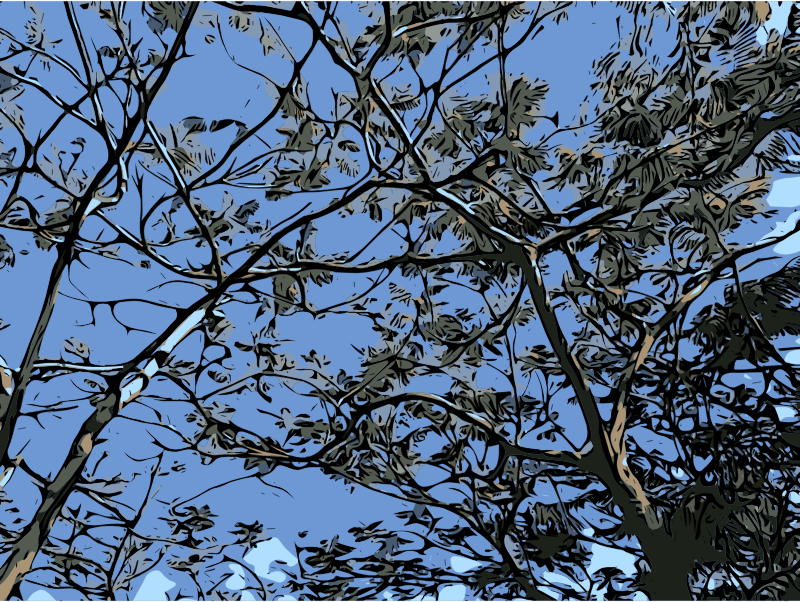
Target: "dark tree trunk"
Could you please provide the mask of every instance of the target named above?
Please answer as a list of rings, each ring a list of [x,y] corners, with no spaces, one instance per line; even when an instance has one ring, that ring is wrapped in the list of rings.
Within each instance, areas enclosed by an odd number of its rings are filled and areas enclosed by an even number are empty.
[[[651,571],[642,577],[641,589],[645,592],[652,602],[687,602],[692,600],[692,596],[689,586],[689,576],[695,563],[698,559],[696,554],[702,550],[701,542],[692,537],[681,537],[681,532],[670,535],[662,529],[652,532],[652,536],[644,541],[639,540]]]
[[[665,546],[660,550],[648,551],[648,556],[651,572],[643,578],[643,590],[647,593],[650,600],[693,600],[688,583],[689,574],[694,563],[694,559],[690,548],[677,549],[676,545]]]

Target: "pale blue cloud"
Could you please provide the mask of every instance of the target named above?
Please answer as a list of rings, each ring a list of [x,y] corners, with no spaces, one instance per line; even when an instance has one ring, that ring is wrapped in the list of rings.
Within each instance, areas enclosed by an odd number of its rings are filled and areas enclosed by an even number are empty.
[[[792,255],[800,252],[800,232],[791,236],[777,245],[774,249],[776,253],[783,255]]]
[[[443,586],[439,591],[438,598],[439,601],[460,601],[464,600],[466,592],[466,586],[459,584]]]
[[[556,572],[545,571],[541,576],[545,581],[554,586],[559,585],[566,586],[578,592],[582,591],[588,594],[589,588],[591,584],[588,578],[579,582],[564,575]],[[558,600],[561,596],[555,589],[545,586],[537,589],[548,594]]]
[[[791,364],[800,364],[800,349],[794,349],[789,352],[785,357],[785,361]],[[797,344],[800,344],[800,337],[796,341]]]
[[[786,28],[791,2],[782,2],[770,1],[771,12],[770,19],[757,31],[757,40],[762,44],[766,43],[768,39],[770,30],[776,30],[780,33],[784,32]]]
[[[784,359],[791,364],[800,364],[800,350],[791,350]]]
[[[598,571],[604,568],[617,568],[630,577],[635,574],[636,570],[635,566],[636,556],[626,552],[598,544],[592,544],[592,551],[593,555],[586,570],[589,575],[593,575]],[[570,580],[565,576],[546,572],[543,576],[551,575],[558,578],[561,583],[568,584],[577,589],[582,589],[588,593],[590,582],[587,578],[579,583]],[[604,587],[593,591],[593,599],[604,600],[608,589],[608,584]],[[632,600],[647,600],[646,594],[636,591]],[[553,578],[549,578],[551,583],[558,582]]]
[[[789,177],[777,180],[772,187],[767,198],[768,203],[772,207],[795,207],[800,205],[800,178],[794,177]]]
[[[147,574],[142,583],[134,598],[135,601],[144,600],[165,600],[170,589],[177,584],[169,579],[160,571],[156,570]]]
[[[464,557],[458,556],[453,556],[451,559],[451,565],[454,570],[459,573],[464,573],[471,570],[481,566],[481,563]]]
[[[276,560],[284,562],[291,567],[297,565],[297,558],[287,550],[278,538],[271,538],[257,544],[255,548],[246,555],[243,560],[254,567],[254,572],[259,576],[277,582],[282,582],[286,580],[286,575],[281,571],[271,571],[271,564]]]
[[[595,573],[601,569],[610,567],[617,568],[627,575],[631,575],[636,572],[635,563],[636,559],[635,555],[596,543],[592,545],[592,557],[587,571],[590,575]]]
[[[240,591],[244,589],[246,585],[245,574],[244,568],[240,565],[236,564],[229,564],[229,567],[234,574],[225,582],[225,586],[231,590],[238,590]],[[248,589],[241,593],[241,600],[248,602],[253,602],[255,599]]]
[[[794,230],[796,226],[798,218],[800,218],[800,212],[795,211],[785,222],[778,222],[775,228],[771,232],[760,239],[759,243],[780,238],[782,236]],[[800,251],[800,233],[797,233],[779,243],[775,248],[775,252],[783,255],[792,254]]]
[[[38,590],[31,595],[26,599],[31,601],[48,602],[53,601],[56,599],[49,595],[45,590]]]
[[[246,584],[246,581],[244,577],[244,569],[240,565],[234,564],[229,564],[229,567],[234,574],[225,582],[225,586],[232,590],[240,590],[244,588]]]

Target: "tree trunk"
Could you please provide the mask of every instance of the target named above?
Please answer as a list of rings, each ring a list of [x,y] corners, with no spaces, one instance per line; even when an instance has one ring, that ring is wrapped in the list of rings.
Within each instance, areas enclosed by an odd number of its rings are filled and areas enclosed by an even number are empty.
[[[703,551],[709,547],[707,542],[696,539],[694,535],[687,537],[688,533],[678,532],[673,535],[668,534],[663,527],[653,532],[644,542],[640,536],[640,544],[650,567],[650,572],[641,579],[642,590],[647,594],[650,600],[693,600],[688,581],[695,562],[705,560]]]

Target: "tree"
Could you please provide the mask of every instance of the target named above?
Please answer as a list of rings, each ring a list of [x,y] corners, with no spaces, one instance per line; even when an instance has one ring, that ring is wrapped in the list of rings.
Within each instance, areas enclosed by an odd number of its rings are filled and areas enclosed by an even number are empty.
[[[3,498],[0,598],[28,597],[37,587],[61,597],[118,599],[158,573],[170,598],[415,598],[458,595],[476,598],[779,598],[800,596],[798,535],[798,372],[786,340],[800,335],[800,267],[791,256],[799,222],[768,195],[788,175],[799,173],[800,10],[760,2],[626,3],[237,3],[3,4],[0,34],[0,178],[7,193],[0,216],[3,279],[0,433]],[[351,491],[357,512],[378,512],[378,520],[358,523],[343,515],[325,529],[305,527],[336,497]],[[277,516],[264,493],[292,497],[295,511]],[[559,42],[599,37],[570,57]],[[786,31],[770,30],[781,10]]]

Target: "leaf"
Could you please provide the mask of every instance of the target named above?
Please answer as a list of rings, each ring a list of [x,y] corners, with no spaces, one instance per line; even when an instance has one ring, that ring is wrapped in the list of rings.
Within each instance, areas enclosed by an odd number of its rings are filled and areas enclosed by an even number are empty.
[[[338,147],[343,150],[346,150],[352,152],[359,152],[360,148],[358,144],[352,141],[348,140],[342,140],[338,142]]]
[[[113,259],[119,259],[120,245],[106,245],[97,249],[97,250],[102,257]]]
[[[166,360],[165,372],[170,375],[176,378],[186,380],[190,380],[198,366],[196,363],[191,361],[178,359],[171,356]]]
[[[163,62],[166,57],[165,51],[151,51],[148,55],[148,59],[146,63],[155,67],[159,65]]]
[[[166,29],[170,28],[177,32],[181,27],[189,9],[189,2],[181,0],[182,1],[149,1],[145,3],[151,12],[148,22],[148,27],[155,33],[159,35],[163,34]]]
[[[369,215],[372,220],[378,222],[382,222],[382,209],[378,203],[370,203],[368,205]]]
[[[358,144],[348,139],[341,139],[333,146],[331,156],[340,172],[350,177],[354,177],[358,175],[360,171],[360,164],[349,154],[359,152],[360,148]]]
[[[420,106],[421,102],[421,98],[410,95],[398,96],[390,103],[390,106],[395,109],[401,111],[408,111]]]
[[[4,101],[2,96],[0,96],[0,106],[3,110],[0,114],[0,130],[8,128],[11,129],[16,129],[20,131],[24,134],[27,134],[25,125],[24,114],[24,110],[15,103],[9,100]],[[15,84],[10,90],[18,90]],[[0,85],[4,81],[0,79]],[[0,78],[4,77],[0,73]]]
[[[15,257],[13,249],[11,246],[1,234],[0,237],[0,270],[8,266],[13,267],[15,262]]]
[[[259,232],[263,229],[262,225],[249,220],[259,208],[259,201],[251,200],[241,206],[236,204],[231,193],[224,191],[220,211],[213,212],[201,202],[195,199],[191,199],[201,217],[207,225],[209,231],[214,238],[232,245],[234,237],[242,233],[254,233]],[[200,229],[196,226],[187,229],[185,233],[200,237]],[[206,239],[200,239],[200,246],[207,245]]]
[[[522,134],[520,127],[524,125],[530,127],[541,109],[541,105],[549,89],[548,83],[539,80],[529,81],[526,76],[522,76],[512,84],[508,94],[509,126],[511,130],[510,134],[519,138]]]
[[[224,119],[212,121],[208,131],[215,132],[222,130],[234,124],[237,128],[237,132],[233,142],[237,142],[245,136],[249,130],[246,124],[240,121],[231,119]]]
[[[254,350],[256,345],[247,343],[240,341],[238,341],[234,343],[234,346],[238,349],[245,352],[250,352]]]
[[[201,5],[196,12],[193,18],[192,23],[193,26],[201,28],[217,28],[220,21],[220,14],[214,11],[205,8]]]
[[[34,2],[27,2],[26,5],[32,14],[32,18],[25,24],[26,31],[29,44],[41,48],[45,48],[56,45],[62,40],[52,41],[47,36],[44,25],[44,14],[40,7]],[[41,57],[42,61],[45,65],[49,65],[49,60],[45,57]]]
[[[82,358],[88,360],[91,350],[89,346],[84,342],[74,337],[71,337],[63,342],[63,349],[67,352]]]
[[[208,370],[207,373],[212,380],[217,383],[222,384],[226,383],[230,381],[230,376],[229,371],[224,371]]]
[[[229,16],[229,25],[241,32],[247,32],[251,27],[253,23],[252,17],[253,13],[245,11],[232,10]]]
[[[287,54],[284,47],[278,44],[278,42],[264,30],[259,40],[262,46],[264,56],[269,56],[280,50],[282,57],[286,57]]]
[[[300,257],[313,257],[317,254],[316,245],[316,241],[318,229],[313,219],[302,228],[298,251]]]
[[[412,298],[411,293],[401,286],[400,286],[393,282],[390,282],[388,286],[389,286],[390,296],[391,300],[400,302],[408,306]]]
[[[298,295],[297,284],[296,280],[291,276],[283,274],[279,274],[273,279],[274,285],[275,306],[277,315],[282,315],[292,307],[292,305],[296,300]]]
[[[155,126],[154,128],[162,143],[182,174],[191,175],[199,172],[202,163],[211,164],[214,160],[214,152],[210,147],[200,142],[199,136],[208,129],[205,120],[199,117],[188,117],[175,124],[165,128]],[[160,164],[164,159],[153,145],[138,145],[134,150],[146,156],[143,162],[146,166]]]
[[[357,161],[350,160],[339,158],[335,159],[338,170],[349,177],[354,177],[358,175],[360,171],[360,167]]]
[[[246,548],[249,549],[253,547],[261,541],[267,539],[263,526],[260,522],[256,521],[254,523],[250,524],[239,522],[235,523],[236,529],[230,532],[235,535],[236,535],[239,542],[246,544]]]
[[[186,508],[189,517],[179,523],[184,528],[191,531],[202,531],[213,527],[215,524],[211,517],[217,516],[210,512],[210,507],[206,505],[199,507],[192,505]]]
[[[782,334],[800,335],[800,260],[796,259],[789,262],[782,271],[768,276],[760,280],[743,283],[743,296],[747,305],[747,311],[757,313],[760,317],[760,323],[767,337]]]
[[[208,337],[213,342],[218,344],[223,343],[233,334],[235,327],[230,319],[223,319],[210,326],[207,329]]]

